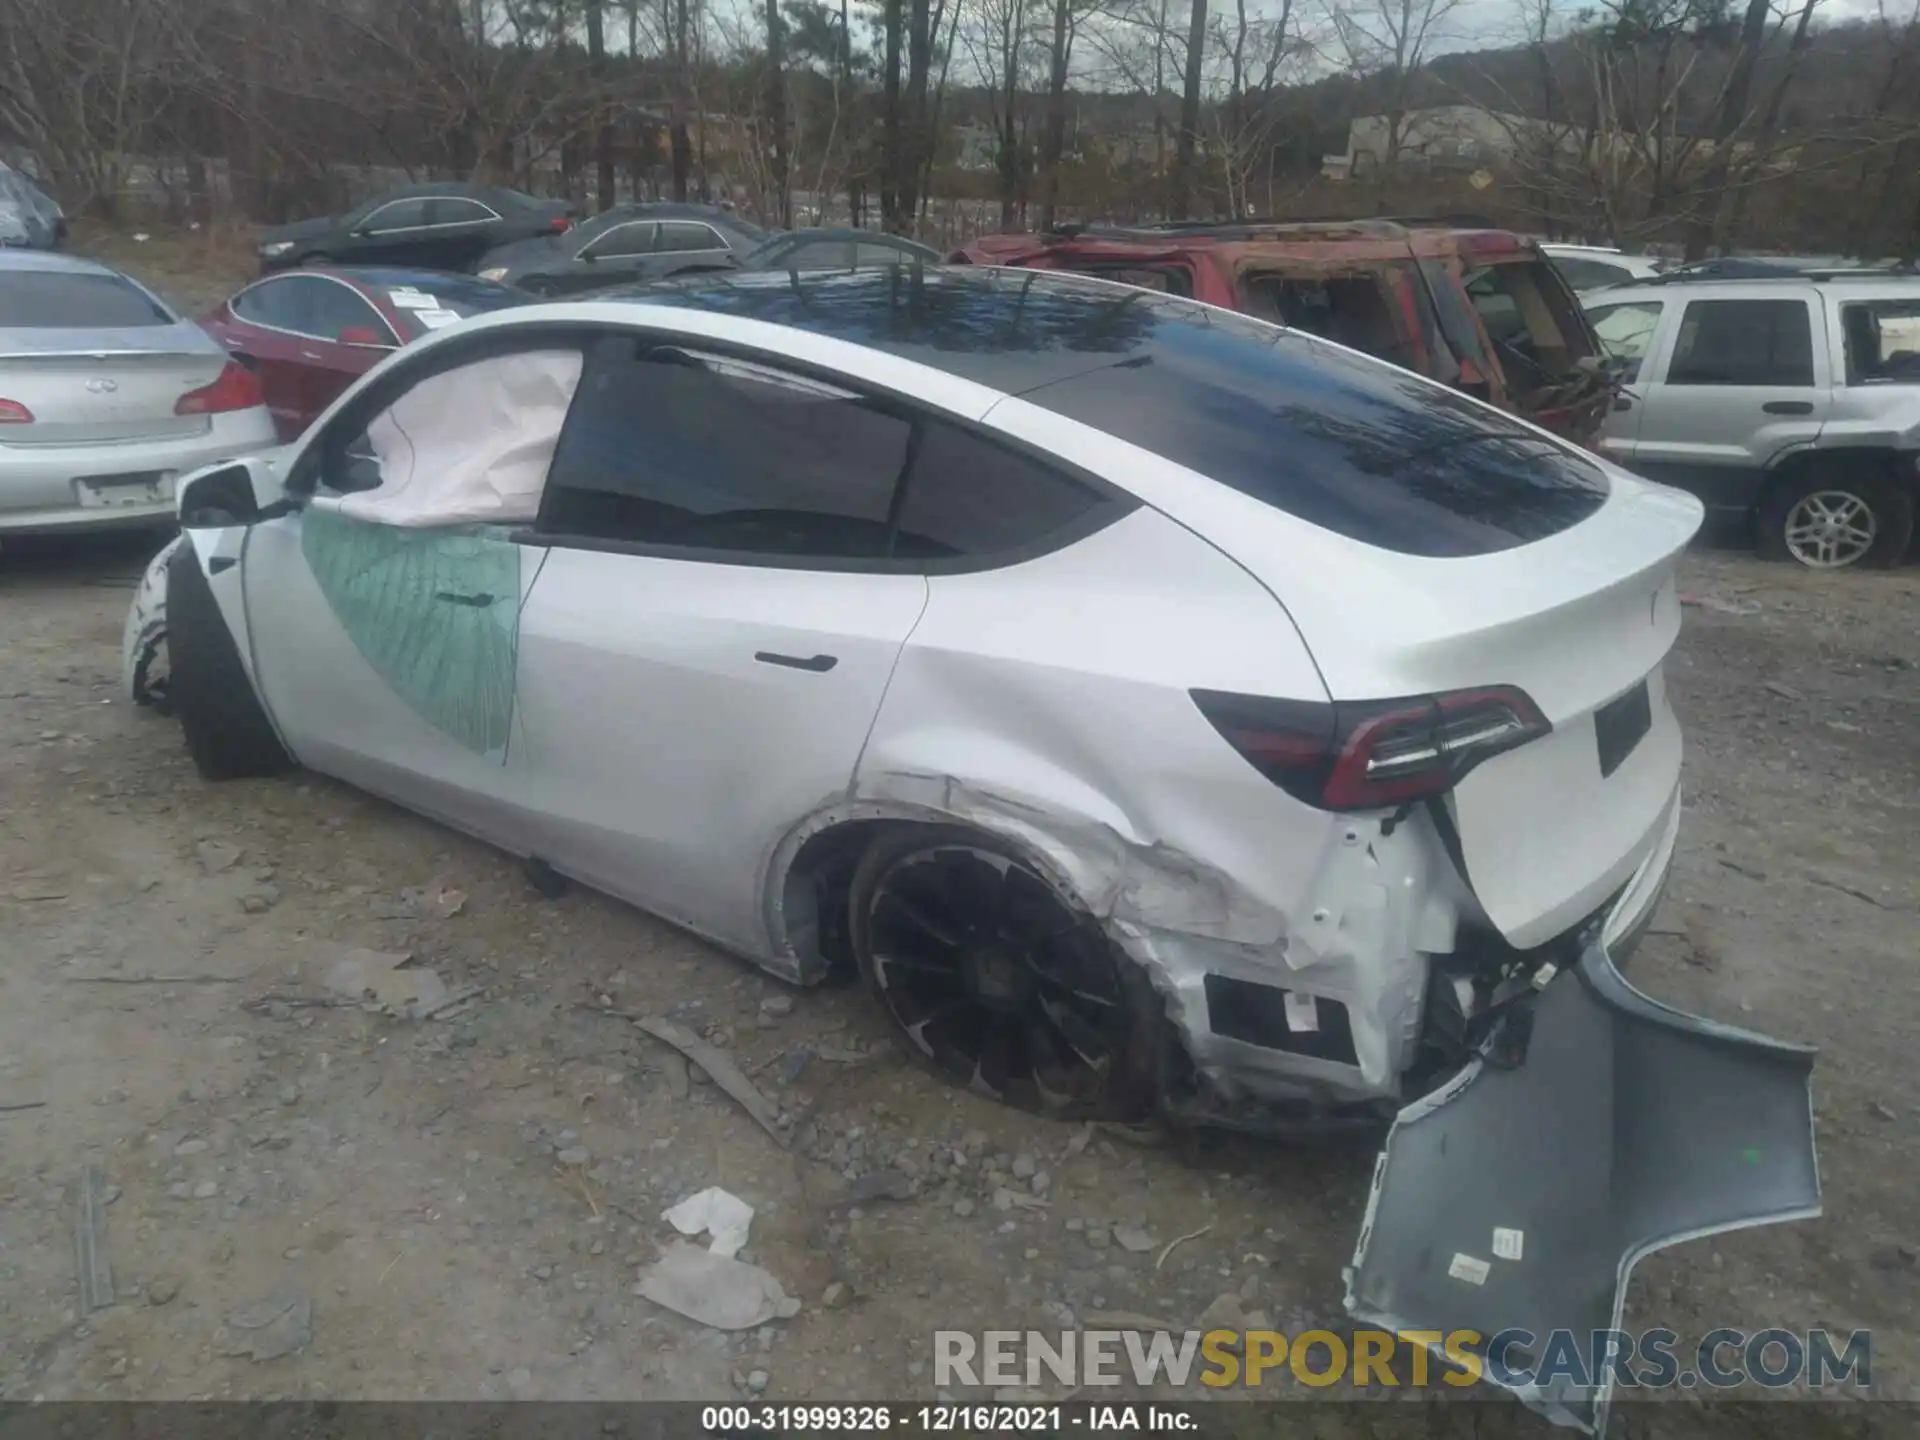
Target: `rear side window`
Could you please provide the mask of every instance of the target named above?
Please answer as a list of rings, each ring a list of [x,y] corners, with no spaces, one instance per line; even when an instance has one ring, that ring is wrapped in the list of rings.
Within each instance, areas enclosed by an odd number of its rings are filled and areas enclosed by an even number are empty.
[[[1027,390],[1022,398],[1115,435],[1325,529],[1388,550],[1424,556],[1467,556],[1504,550],[1566,530],[1598,509],[1609,491],[1603,472],[1571,449],[1511,423],[1462,396],[1401,370],[1330,348],[1300,335],[1208,313],[1204,318],[1159,326],[1152,345],[1129,360]]]
[[[935,558],[1000,554],[1037,543],[1075,523],[1104,502],[1094,489],[1034,458],[987,441],[960,428],[937,421],[924,421],[899,512],[893,554],[898,557]]]
[[[1665,382],[1670,385],[1810,387],[1814,384],[1810,316],[1803,300],[1697,300],[1687,305]]]
[[[1846,304],[1841,307],[1842,328],[1845,338],[1849,384],[1920,384],[1920,300],[1891,300]]]
[[[0,328],[100,329],[163,326],[175,323],[174,317],[138,287],[115,275],[29,270],[0,271]]]
[[[632,359],[630,346],[613,342],[593,360],[582,380],[550,470],[540,527],[548,532],[644,545],[760,555],[865,560],[886,558],[892,498],[908,457],[910,424],[863,404],[856,396],[763,367],[668,347]]]

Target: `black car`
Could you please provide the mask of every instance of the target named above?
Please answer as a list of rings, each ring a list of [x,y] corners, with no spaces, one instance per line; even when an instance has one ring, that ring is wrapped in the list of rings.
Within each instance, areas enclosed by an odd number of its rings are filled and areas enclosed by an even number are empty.
[[[847,228],[804,228],[778,234],[743,259],[742,268],[749,270],[858,270],[943,263],[942,253],[916,242],[887,233]]]
[[[489,253],[476,268],[482,278],[514,285],[535,295],[560,295],[702,271],[735,268],[743,257],[768,238],[766,230],[718,206],[663,203],[617,206],[561,234],[521,240]]]
[[[307,264],[393,265],[454,271],[471,271],[480,258],[495,247],[537,236],[557,234],[572,225],[568,208],[563,202],[539,199],[504,187],[456,182],[409,185],[384,192],[341,217],[321,217],[267,229],[258,246],[262,273]]]

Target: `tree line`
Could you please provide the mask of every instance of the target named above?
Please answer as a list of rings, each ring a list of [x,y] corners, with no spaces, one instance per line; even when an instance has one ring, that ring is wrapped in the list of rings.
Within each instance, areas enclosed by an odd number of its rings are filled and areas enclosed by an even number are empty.
[[[274,220],[338,207],[386,176],[471,178],[572,195],[589,208],[628,198],[728,198],[772,225],[834,219],[930,234],[964,201],[972,224],[1047,227],[1062,221],[1474,209],[1523,228],[1626,245],[1662,242],[1695,254],[1734,243],[1911,253],[1920,236],[1920,6],[1829,25],[1818,0],[1512,0],[1497,33],[1470,35],[1458,0],[0,0],[0,148],[27,156],[75,210],[113,217],[136,200],[185,214]],[[1328,152],[1347,163],[1339,181],[1322,175]]]

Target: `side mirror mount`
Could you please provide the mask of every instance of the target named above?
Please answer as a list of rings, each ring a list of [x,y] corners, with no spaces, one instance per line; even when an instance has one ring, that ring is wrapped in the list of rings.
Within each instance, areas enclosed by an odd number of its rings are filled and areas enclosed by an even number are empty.
[[[176,493],[177,510],[182,528],[212,528],[250,524],[284,511],[288,507],[276,464],[261,455],[216,463],[187,475],[178,482]]]

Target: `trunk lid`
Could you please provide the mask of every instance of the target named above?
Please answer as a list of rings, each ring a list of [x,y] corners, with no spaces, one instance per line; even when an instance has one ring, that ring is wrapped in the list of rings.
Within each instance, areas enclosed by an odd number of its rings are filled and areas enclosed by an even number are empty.
[[[25,406],[33,421],[0,426],[0,446],[53,446],[105,444],[206,434],[211,422],[206,415],[176,415],[174,407],[183,395],[214,383],[227,359],[196,326],[178,325],[96,331],[0,329],[0,397]]]
[[[1553,727],[1549,733],[1483,762],[1458,782],[1444,804],[1458,838],[1458,860],[1489,921],[1511,944],[1525,949],[1559,934],[1622,886],[1659,837],[1678,783],[1680,740],[1660,668],[1679,631],[1676,560],[1699,525],[1701,509],[1694,499],[1609,469],[1610,494],[1591,516],[1552,536],[1489,554],[1435,558],[1396,553],[1322,531],[1314,545],[1266,543],[1243,526],[1226,547],[1270,586],[1292,614],[1336,701],[1388,699],[1507,684],[1525,690]]]

